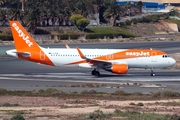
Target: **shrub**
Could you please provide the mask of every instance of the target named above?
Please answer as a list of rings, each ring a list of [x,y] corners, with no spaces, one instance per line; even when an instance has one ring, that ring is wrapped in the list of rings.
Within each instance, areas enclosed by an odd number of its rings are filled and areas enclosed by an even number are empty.
[[[15,115],[21,115],[26,113],[22,110],[10,110],[9,109],[8,114]]]
[[[140,23],[144,22],[143,21],[143,19],[141,18],[137,18],[137,22]]]
[[[5,41],[12,41],[13,39],[12,35],[0,34],[0,40]]]
[[[42,89],[41,89],[37,92],[40,94],[44,94],[45,91]]]
[[[135,18],[130,21],[134,24],[137,24],[138,22],[139,21]]]
[[[16,106],[20,106],[18,104],[14,104],[6,103],[2,103],[4,104],[0,104],[0,107],[7,107]]]
[[[131,102],[132,103],[128,104],[133,106],[137,104]]]
[[[66,34],[64,35],[58,35],[58,40],[68,40],[69,36]]]
[[[7,90],[3,88],[0,88],[0,93],[1,95],[4,94],[2,95],[6,94]]]
[[[138,85],[137,81],[136,83],[135,81],[134,85]]]
[[[125,21],[126,26],[127,25],[131,25],[132,22],[130,20],[126,20],[128,21]]]
[[[163,91],[162,94],[163,97],[179,97],[180,95],[180,93],[171,91]]]
[[[125,96],[123,95],[127,95],[129,94],[122,90],[117,90],[113,93],[116,95],[120,95]]]
[[[50,32],[43,29],[36,28],[35,31],[34,35],[35,34],[41,34],[39,35],[46,34],[50,34]]]
[[[157,15],[153,15],[151,18],[151,21],[154,22],[158,22],[159,18]]]
[[[125,23],[124,22],[120,22],[119,25],[121,27],[125,26]]]
[[[123,116],[124,113],[121,111],[117,109],[116,108],[114,112],[115,116]]]
[[[141,96],[144,95],[140,92],[134,92],[133,95],[137,96]]]
[[[144,104],[140,102],[139,103],[138,102],[136,106],[144,106]]]
[[[86,39],[104,39],[105,37],[108,38],[114,38],[114,37],[119,35],[115,34],[87,34],[86,37]]]
[[[81,94],[87,94],[89,92],[86,90],[84,90],[79,93]]]
[[[9,120],[25,120],[25,118],[24,117],[20,115],[17,115],[13,117]]]
[[[49,88],[47,89],[43,92],[47,95],[51,95],[58,94],[60,92],[56,89],[52,88]]]
[[[97,92],[96,91],[92,89],[93,90],[89,90],[88,93],[89,94],[96,94]]]
[[[120,88],[120,86],[118,85],[116,85],[116,88]]]
[[[92,120],[100,119],[101,119],[101,120],[105,118],[107,116],[100,110],[95,110],[94,112],[89,114],[89,119],[94,119]]]
[[[154,98],[158,98],[161,97],[161,92],[155,92],[157,93],[152,93],[152,97]]]
[[[171,120],[180,120],[180,116],[176,115],[178,114],[173,114],[170,119]]]
[[[56,39],[61,40],[65,40],[74,39],[78,39],[80,36],[80,34],[61,34],[56,36],[59,37]],[[51,39],[54,39],[56,35],[51,35]]]
[[[69,35],[68,38],[69,40],[69,38],[72,39],[77,39],[81,36],[78,34],[71,34],[73,35]]]
[[[107,86],[106,83],[101,83],[100,86]]]

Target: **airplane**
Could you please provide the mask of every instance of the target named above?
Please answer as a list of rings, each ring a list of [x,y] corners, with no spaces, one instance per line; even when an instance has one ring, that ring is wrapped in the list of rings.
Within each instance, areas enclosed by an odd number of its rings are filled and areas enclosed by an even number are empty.
[[[6,51],[6,54],[25,60],[37,63],[42,64],[53,66],[70,66],[77,67],[88,68],[92,69],[91,74],[95,76],[100,76],[100,72],[99,71],[103,69],[103,70],[111,72],[117,74],[126,74],[130,68],[141,68],[150,69],[151,71],[151,76],[156,76],[155,72],[153,70],[157,68],[163,68],[170,67],[176,64],[176,61],[165,53],[165,52],[159,50],[151,49],[79,49],[78,47],[69,49],[69,47],[65,48],[44,48],[38,45],[18,21],[10,21],[10,25],[14,41],[15,49],[10,50]]]

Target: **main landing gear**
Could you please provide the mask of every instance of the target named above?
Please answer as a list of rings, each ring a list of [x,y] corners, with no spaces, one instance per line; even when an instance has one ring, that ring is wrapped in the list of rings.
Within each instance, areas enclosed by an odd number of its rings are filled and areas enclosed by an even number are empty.
[[[100,76],[100,72],[98,70],[95,69],[90,73],[95,76]]]
[[[153,69],[151,69],[151,74],[149,75],[153,76],[157,76],[156,75],[153,71]]]

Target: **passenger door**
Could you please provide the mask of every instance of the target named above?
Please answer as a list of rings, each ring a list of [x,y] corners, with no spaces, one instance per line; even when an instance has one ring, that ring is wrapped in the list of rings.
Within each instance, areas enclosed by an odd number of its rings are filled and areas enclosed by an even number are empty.
[[[155,52],[151,52],[151,62],[157,62],[157,56],[156,58],[157,53]]]

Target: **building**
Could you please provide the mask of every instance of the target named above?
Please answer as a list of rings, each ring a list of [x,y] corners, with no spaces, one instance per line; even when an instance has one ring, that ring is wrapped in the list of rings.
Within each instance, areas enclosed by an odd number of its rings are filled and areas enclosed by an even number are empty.
[[[180,11],[180,0],[163,0],[160,2],[168,6],[173,6]]]
[[[151,3],[149,0],[145,1],[145,0],[144,1],[142,0],[143,6],[143,10],[142,8],[143,12],[153,12],[161,10],[164,10],[166,6],[165,4],[162,4],[155,1],[151,1]],[[136,3],[140,1],[138,0],[117,0],[117,4],[119,4],[120,5],[129,3],[134,4],[138,4]]]
[[[168,10],[174,8],[178,9],[179,11],[180,9],[180,0],[117,0],[117,4],[125,4],[129,2],[132,4],[136,4],[138,1],[142,1],[144,6],[143,9],[144,13],[145,11],[148,12],[154,12],[163,10],[168,9]]]
[[[179,10],[180,10],[180,0],[142,0],[140,1],[147,2],[158,2],[158,3],[166,5],[166,7],[171,6],[173,6]]]

